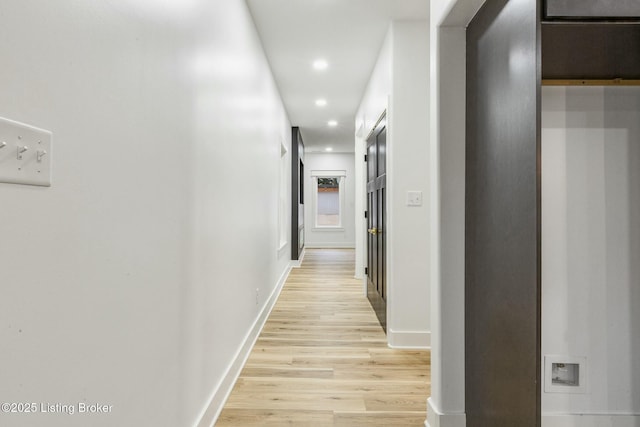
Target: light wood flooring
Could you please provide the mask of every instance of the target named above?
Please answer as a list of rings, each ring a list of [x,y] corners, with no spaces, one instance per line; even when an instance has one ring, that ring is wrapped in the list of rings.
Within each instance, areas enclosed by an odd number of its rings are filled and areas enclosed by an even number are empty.
[[[362,281],[354,279],[354,250],[326,249],[308,250],[301,268],[292,271],[272,312],[215,426],[423,426],[426,415],[426,400],[430,392],[430,355],[428,351],[396,350],[388,348],[385,336],[363,292]]]

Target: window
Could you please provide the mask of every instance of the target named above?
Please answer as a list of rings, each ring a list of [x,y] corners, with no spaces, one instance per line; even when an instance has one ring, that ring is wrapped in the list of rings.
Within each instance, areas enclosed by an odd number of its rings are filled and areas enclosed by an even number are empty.
[[[312,171],[312,181],[314,197],[314,201],[315,227],[319,229],[336,229],[342,227],[342,212],[344,204],[344,191],[343,187],[346,173],[343,171]]]
[[[319,226],[340,226],[340,221],[339,178],[337,177],[319,177],[317,180],[317,217],[316,224]]]

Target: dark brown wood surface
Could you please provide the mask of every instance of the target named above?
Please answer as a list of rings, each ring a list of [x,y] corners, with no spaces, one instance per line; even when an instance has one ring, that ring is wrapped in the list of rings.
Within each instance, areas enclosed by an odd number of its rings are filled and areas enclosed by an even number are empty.
[[[387,292],[386,243],[387,239],[386,220],[386,146],[387,140],[386,115],[378,123],[367,141],[367,209],[368,213],[367,256],[368,263],[367,278],[367,296],[375,312],[382,327],[386,333],[387,301]]]
[[[291,158],[291,186],[292,190],[291,199],[292,203],[291,222],[291,260],[298,260],[304,247],[301,241],[300,236],[301,231],[304,232],[304,224],[299,223],[300,214],[304,208],[304,145],[299,127],[292,127]]]
[[[547,19],[574,19],[583,20],[587,19],[591,20],[596,19],[636,19],[640,18],[640,2],[637,0],[545,0],[544,12]]]
[[[542,27],[542,74],[544,79],[568,79],[601,80],[621,78],[626,79],[640,79],[640,24],[618,23],[545,23]]]
[[[540,427],[540,244],[539,167],[540,125],[539,10],[535,0],[495,0],[486,2],[467,29],[466,213],[465,252],[465,339],[466,414],[468,427]]]

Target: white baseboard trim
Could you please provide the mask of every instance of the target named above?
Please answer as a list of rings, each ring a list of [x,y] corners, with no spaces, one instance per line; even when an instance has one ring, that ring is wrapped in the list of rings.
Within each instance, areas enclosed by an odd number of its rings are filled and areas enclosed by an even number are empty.
[[[304,258],[305,254],[305,249],[304,247],[301,253],[300,252],[299,259],[297,260],[292,260],[291,262],[291,266],[294,268],[300,268]]]
[[[431,349],[430,336],[430,331],[399,331],[389,328],[387,331],[388,344],[390,348],[405,349]]]
[[[447,414],[443,413],[436,408],[431,398],[427,399],[427,419],[425,422],[425,427],[466,427],[466,415],[463,413],[449,413]]]
[[[307,242],[305,245],[305,248],[314,249],[355,249],[355,242],[343,242],[311,243]]]
[[[640,427],[640,414],[542,414],[542,427],[630,427]]]
[[[257,340],[267,320],[294,265],[294,261],[291,261],[279,279],[275,288],[265,303],[263,308],[245,337],[232,362],[228,367],[222,379],[216,387],[213,392],[195,425],[197,427],[212,427],[217,420]]]

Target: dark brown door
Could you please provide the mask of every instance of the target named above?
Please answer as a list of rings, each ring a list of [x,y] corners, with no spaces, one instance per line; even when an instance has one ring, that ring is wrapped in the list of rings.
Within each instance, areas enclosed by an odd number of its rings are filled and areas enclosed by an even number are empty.
[[[367,277],[367,296],[381,324],[386,333],[386,300],[387,296],[386,281],[386,155],[386,119],[384,116],[379,122],[367,141],[367,258],[368,262]]]

